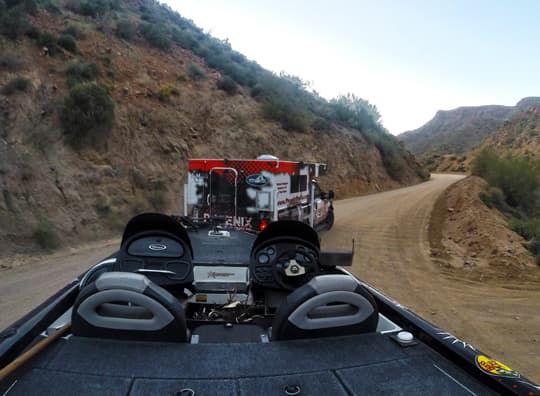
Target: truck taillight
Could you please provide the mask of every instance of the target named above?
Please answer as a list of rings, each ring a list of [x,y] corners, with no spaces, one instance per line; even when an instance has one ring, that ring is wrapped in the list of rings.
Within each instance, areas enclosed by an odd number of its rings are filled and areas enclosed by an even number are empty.
[[[263,219],[260,224],[259,229],[260,227],[260,231],[262,231],[266,228],[268,224],[267,220]]]

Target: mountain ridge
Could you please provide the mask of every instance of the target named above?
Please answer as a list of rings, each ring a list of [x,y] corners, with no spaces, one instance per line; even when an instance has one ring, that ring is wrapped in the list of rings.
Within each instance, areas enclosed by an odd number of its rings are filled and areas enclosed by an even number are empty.
[[[443,156],[462,156],[481,144],[492,134],[498,130],[516,114],[526,112],[529,108],[540,105],[540,97],[527,97],[522,99],[514,106],[495,105],[477,106],[464,106],[451,110],[439,110],[434,117],[420,128],[399,134],[397,138],[404,143],[405,147],[420,158],[423,163],[433,165],[433,157],[439,158]]]

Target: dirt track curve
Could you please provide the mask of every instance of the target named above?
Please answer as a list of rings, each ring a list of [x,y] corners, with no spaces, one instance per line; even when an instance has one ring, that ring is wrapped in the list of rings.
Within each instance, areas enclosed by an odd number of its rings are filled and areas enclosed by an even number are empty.
[[[428,227],[431,211],[436,200],[446,188],[464,176],[436,174],[428,182],[406,188],[335,202],[336,226],[329,232],[322,234],[322,247],[328,249],[351,248],[351,239],[355,238],[355,255],[352,272],[384,293],[429,321],[498,359],[532,379],[540,382],[540,285],[520,284],[514,281],[476,280],[435,264],[430,258]]]
[[[433,204],[444,189],[462,177],[455,175],[434,175],[430,181],[411,187],[336,202],[336,221],[333,229],[322,234],[323,249],[346,249],[351,247],[351,239],[355,239],[355,258],[352,271],[361,278],[426,319],[499,359],[533,380],[540,381],[540,289],[539,285],[528,287],[520,284],[473,281],[441,268],[431,260],[429,255],[428,224]],[[73,278],[115,249],[117,243],[107,242],[72,253],[59,254],[9,269],[0,271],[0,330],[37,305]]]

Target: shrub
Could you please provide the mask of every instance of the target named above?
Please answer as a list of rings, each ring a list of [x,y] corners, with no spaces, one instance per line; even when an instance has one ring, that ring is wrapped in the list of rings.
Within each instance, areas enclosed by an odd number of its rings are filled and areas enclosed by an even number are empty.
[[[538,165],[526,158],[516,157],[500,157],[492,151],[488,150],[484,150],[475,157],[472,166],[472,173],[483,178],[492,186],[501,189],[506,197],[505,201],[507,205],[522,212],[527,215],[531,216],[535,215],[538,208],[538,192],[540,185],[540,181],[539,174],[537,170]]]
[[[525,239],[530,240],[534,238],[540,238],[540,218],[527,219],[523,219],[513,218],[510,221],[510,228],[517,233],[524,237]]]
[[[106,13],[109,9],[109,2],[105,0],[89,0],[80,4],[80,7],[78,11],[81,15],[89,16],[94,18],[102,15]]]
[[[499,188],[495,187],[490,187],[485,191],[480,192],[480,199],[490,208],[494,208],[498,209],[502,211],[507,211],[510,209],[506,203],[506,198],[503,191]]]
[[[65,49],[70,52],[75,53],[77,53],[77,45],[75,39],[71,36],[66,34],[62,34],[58,39],[57,42],[59,46]]]
[[[70,24],[62,32],[62,33],[70,36],[77,39],[81,39],[85,37],[85,35],[81,29],[75,25]]]
[[[287,99],[283,97],[273,96],[266,99],[263,105],[263,113],[266,118],[280,122],[282,128],[288,131],[295,131],[304,132],[307,127],[307,123],[305,115],[291,104]]]
[[[83,82],[87,82],[95,80],[101,75],[100,70],[97,64],[93,63],[88,63],[76,60],[69,63],[66,69],[67,83],[70,87]]]
[[[46,217],[42,217],[39,221],[37,226],[33,234],[33,237],[36,242],[42,249],[52,250],[60,246],[60,240],[56,232],[53,224]]]
[[[24,0],[19,3],[22,3],[22,9],[27,13],[31,15],[35,15],[37,13],[38,9],[38,5],[36,0]]]
[[[22,63],[19,59],[18,57],[11,53],[7,52],[4,52],[0,54],[0,68],[5,69],[9,71],[15,71],[21,68],[22,67]]]
[[[160,86],[158,94],[158,98],[163,101],[165,101],[169,99],[171,95],[173,95],[177,96],[179,93],[178,89],[175,86],[171,84],[167,83]]]
[[[31,86],[31,80],[27,78],[18,76],[20,77],[16,77],[8,82],[2,89],[2,93],[5,95],[10,95],[16,92],[17,91],[27,91]]]
[[[42,32],[39,37],[37,41],[38,45],[42,47],[46,47],[47,48],[50,55],[54,55],[57,51],[57,41],[56,37],[52,34],[48,32]]]
[[[28,37],[32,39],[37,40],[39,39],[41,34],[40,30],[36,27],[32,25],[30,26],[28,26],[24,34]]]
[[[230,95],[235,95],[238,91],[238,87],[234,80],[228,76],[223,76],[217,83],[217,87],[225,92]]]
[[[27,25],[26,19],[22,13],[18,8],[13,8],[0,15],[0,33],[9,39],[16,40],[24,31]]]
[[[129,20],[124,20],[119,22],[118,21],[116,28],[116,34],[118,37],[128,41],[131,41],[134,37],[136,32],[135,27]]]
[[[187,73],[190,79],[196,81],[197,81],[201,80],[205,78],[205,74],[204,73],[196,64],[190,63],[187,67]]]
[[[68,142],[76,147],[80,147],[87,144],[95,144],[106,137],[112,128],[114,121],[114,104],[106,89],[101,85],[93,82],[79,84],[70,89],[69,95],[65,100],[61,112],[61,120],[64,132],[68,138]]]
[[[198,43],[196,39],[188,32],[175,28],[171,29],[171,35],[173,42],[174,42],[183,48],[191,50],[197,47]]]
[[[149,200],[154,209],[160,211],[164,210],[166,206],[166,184],[164,180],[160,179],[152,183],[152,190],[150,195]]]
[[[54,15],[61,15],[62,13],[61,9],[55,4],[54,4],[52,0],[41,0],[41,5],[42,3],[44,8],[49,14]]]
[[[540,255],[540,237],[534,237],[529,243],[528,249],[535,255],[537,256]]]
[[[139,30],[148,43],[153,46],[160,49],[166,49],[170,48],[171,42],[168,36],[167,28],[163,25],[159,24],[154,24],[144,23],[139,26]]]
[[[330,130],[332,126],[330,122],[324,118],[318,117],[311,123],[311,126],[314,130],[319,131],[326,131]]]

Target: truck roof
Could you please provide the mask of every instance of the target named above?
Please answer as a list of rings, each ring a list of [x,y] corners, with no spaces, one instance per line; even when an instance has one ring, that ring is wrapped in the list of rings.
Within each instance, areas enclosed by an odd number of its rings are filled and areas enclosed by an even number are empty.
[[[318,167],[326,168],[326,164],[300,161],[289,161],[277,159],[216,159],[189,159],[188,162],[189,170],[194,171],[196,170],[206,172],[210,171],[213,168],[229,168],[240,169],[249,174],[264,171],[272,173],[285,173],[294,174],[299,172],[301,167],[302,168],[306,166],[315,168]]]

